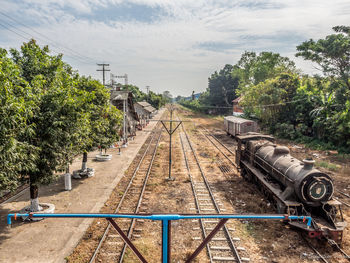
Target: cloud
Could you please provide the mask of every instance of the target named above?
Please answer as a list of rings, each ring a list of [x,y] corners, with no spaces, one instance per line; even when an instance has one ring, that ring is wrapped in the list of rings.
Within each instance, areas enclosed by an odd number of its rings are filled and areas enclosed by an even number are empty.
[[[101,79],[100,72],[96,72],[95,62],[109,61],[113,73],[118,74],[129,73],[130,82],[143,87],[150,84],[152,90],[159,92],[169,90],[175,95],[179,94],[186,95],[192,90],[201,91],[206,88],[208,76],[228,63],[235,64],[245,50],[278,52],[295,60],[300,67],[308,72],[313,70],[308,63],[294,57],[296,45],[310,38],[323,38],[332,32],[331,28],[336,25],[347,24],[350,11],[350,4],[344,0],[325,1],[277,0],[264,1],[254,0],[200,0],[196,1],[182,0],[52,0],[27,0],[17,1],[3,0],[1,11],[48,37],[51,41],[32,32],[41,44],[49,44],[53,49],[63,52],[67,61],[81,72]],[[2,47],[18,47],[25,40],[0,26],[0,43]],[[17,24],[15,30],[21,29],[30,32],[28,28]],[[10,20],[0,14],[0,23]],[[71,51],[76,51],[80,56]]]

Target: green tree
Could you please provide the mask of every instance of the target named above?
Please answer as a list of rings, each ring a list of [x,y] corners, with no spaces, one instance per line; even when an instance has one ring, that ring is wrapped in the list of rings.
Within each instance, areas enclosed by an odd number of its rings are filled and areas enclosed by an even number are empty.
[[[106,149],[118,140],[118,136],[122,120],[122,113],[110,104],[110,94],[107,88],[104,87],[100,82],[89,77],[80,77],[76,82],[77,89],[88,96],[85,97],[84,105],[82,105],[83,110],[89,113],[88,123],[90,128],[80,144],[83,153],[82,170],[86,172],[87,154],[90,151],[95,147],[99,147],[102,149]]]
[[[69,66],[62,61],[62,56],[50,56],[48,47],[40,48],[33,39],[27,43],[23,44],[20,51],[10,49],[14,60],[20,69],[21,75],[29,84],[29,90],[34,96],[30,97],[30,102],[36,106],[31,117],[27,119],[27,124],[33,128],[33,132],[29,134],[25,134],[22,139],[37,150],[29,154],[35,154],[33,166],[27,173],[29,177],[31,204],[31,211],[36,211],[40,210],[38,199],[38,186],[41,184],[48,184],[56,178],[54,171],[63,169],[79,150],[81,138],[85,138],[89,131],[89,114],[85,112],[83,107],[85,100],[87,94],[77,90],[74,86],[76,75]]]
[[[277,123],[290,123],[295,125],[295,114],[293,109],[295,105],[289,103],[294,99],[299,83],[298,75],[286,73],[283,73],[274,78],[268,79],[256,85],[252,85],[249,89],[247,89],[242,100],[242,105],[244,108],[246,113],[259,119],[264,127],[268,128],[273,132]]]
[[[326,38],[315,41],[311,39],[302,43],[302,44],[296,47],[298,51],[296,54],[297,57],[302,57],[306,60],[309,60],[318,64],[321,68],[324,73],[329,76],[338,78],[348,89],[348,95],[350,90],[350,79],[349,81],[350,73],[350,26],[336,26],[332,28],[338,34],[333,34],[326,36]]]
[[[282,57],[279,53],[266,52],[262,52],[258,55],[254,52],[245,52],[241,57],[237,64],[240,70],[234,72],[234,74],[240,76],[240,88],[244,90],[244,88],[250,85],[256,85],[268,79],[273,78],[284,72],[293,73],[297,72],[294,62],[286,57]]]
[[[7,53],[4,49],[0,49],[0,134],[0,190],[14,190],[23,179],[21,175],[25,175],[26,173],[34,168],[35,154],[36,148],[21,139],[25,136],[29,136],[33,134],[33,126],[28,124],[28,119],[32,118],[35,105],[30,102],[31,93],[28,87],[28,83],[20,77],[20,70],[7,55]]]
[[[214,72],[208,80],[209,101],[210,105],[217,106],[222,106],[226,107],[232,105],[232,100],[236,98],[236,90],[238,86],[239,82],[239,78],[231,74],[235,69],[233,65],[226,64],[223,69],[218,72]]]

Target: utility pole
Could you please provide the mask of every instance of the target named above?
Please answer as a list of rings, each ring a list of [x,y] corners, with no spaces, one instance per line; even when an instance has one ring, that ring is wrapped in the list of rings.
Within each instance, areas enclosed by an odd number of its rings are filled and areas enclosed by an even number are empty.
[[[104,68],[107,66],[109,66],[109,64],[101,63],[102,64],[97,64],[98,66],[102,66],[102,69],[97,69],[97,71],[102,71],[103,73],[103,84],[105,87],[105,72],[107,72],[111,70]]]
[[[146,86],[147,96],[147,101],[149,102],[150,101],[149,98],[149,93],[150,89],[148,88],[151,86]]]
[[[170,120],[161,120],[161,122],[164,127],[168,133],[170,137],[169,146],[169,175],[168,180],[175,180],[175,178],[171,177],[172,165],[172,136],[173,134],[181,124],[182,122],[181,120],[177,121],[178,120],[173,120],[173,116],[174,106],[175,105],[171,104],[169,109],[170,113]],[[173,122],[177,122],[178,123],[174,130],[172,127],[173,127]],[[170,128],[168,129],[165,124],[167,122],[169,122]]]

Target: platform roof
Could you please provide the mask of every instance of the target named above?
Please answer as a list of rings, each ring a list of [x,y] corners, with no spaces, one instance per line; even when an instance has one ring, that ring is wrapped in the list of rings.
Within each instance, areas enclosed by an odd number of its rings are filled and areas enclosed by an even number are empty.
[[[138,104],[144,107],[148,107],[152,105],[150,104],[149,103],[145,101],[140,101],[142,102],[137,102]]]

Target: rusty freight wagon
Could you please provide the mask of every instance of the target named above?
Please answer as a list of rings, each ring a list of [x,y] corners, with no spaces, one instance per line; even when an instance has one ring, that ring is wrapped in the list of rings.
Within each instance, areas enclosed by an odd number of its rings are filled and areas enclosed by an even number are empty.
[[[256,122],[238,117],[232,116],[227,116],[225,117],[224,118],[224,122],[225,130],[228,135],[236,136],[237,135],[246,133],[251,132],[257,132],[258,130],[258,126]]]

